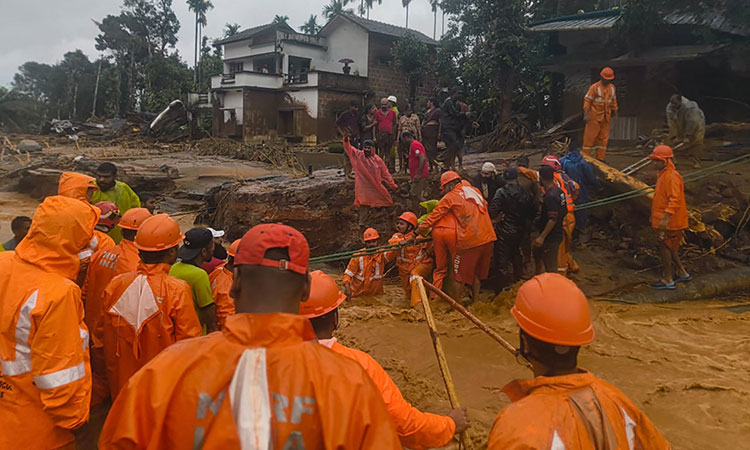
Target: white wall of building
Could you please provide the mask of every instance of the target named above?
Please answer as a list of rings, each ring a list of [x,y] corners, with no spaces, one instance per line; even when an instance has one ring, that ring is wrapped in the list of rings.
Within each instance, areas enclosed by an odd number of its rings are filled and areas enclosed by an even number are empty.
[[[284,60],[283,73],[289,73],[289,56],[311,59],[311,68],[314,67],[319,70],[321,70],[318,66],[326,60],[326,53],[323,48],[300,44],[287,40],[283,42]]]
[[[223,119],[225,123],[230,117],[230,110],[234,109],[236,116],[236,120],[238,124],[242,124],[243,114],[243,95],[242,90],[234,90],[232,91],[225,91],[223,101]]]
[[[306,89],[302,90],[293,92],[288,92],[288,94],[294,102],[299,103],[305,104],[307,106],[307,110],[309,114],[312,118],[318,118],[318,103],[319,97],[317,89]]]
[[[339,18],[335,24],[332,24],[331,29],[326,33],[328,44],[328,51],[323,60],[319,63],[314,63],[316,69],[331,72],[341,73],[343,65],[337,61],[343,58],[348,58],[355,61],[351,65],[353,74],[358,71],[359,76],[367,77],[369,37],[367,31],[355,24],[345,19]]]
[[[275,50],[275,45],[273,42],[250,46],[251,39],[245,39],[245,40],[224,44],[224,58],[227,59],[241,58],[274,52]]]

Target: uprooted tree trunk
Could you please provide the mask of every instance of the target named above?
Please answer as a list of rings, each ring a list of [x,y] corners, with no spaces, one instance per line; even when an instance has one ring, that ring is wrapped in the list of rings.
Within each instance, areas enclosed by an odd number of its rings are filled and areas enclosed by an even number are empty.
[[[615,193],[619,194],[641,189],[646,189],[648,193],[628,200],[645,214],[650,214],[650,211],[653,198],[653,190],[647,184],[612,167],[592,157],[584,155],[585,160],[591,164],[597,177],[607,181],[610,185]],[[724,238],[713,226],[703,223],[699,212],[688,210],[689,226],[689,231],[695,234],[702,240],[710,242],[714,247],[723,243]]]

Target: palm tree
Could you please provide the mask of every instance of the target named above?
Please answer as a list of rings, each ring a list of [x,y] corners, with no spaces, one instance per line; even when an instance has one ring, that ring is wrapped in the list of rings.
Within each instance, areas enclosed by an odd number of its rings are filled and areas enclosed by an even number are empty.
[[[317,20],[317,16],[311,14],[310,17],[306,23],[299,27],[300,31],[306,34],[310,35],[314,35],[318,33],[321,28],[319,24],[318,26]]]
[[[437,22],[437,18],[438,0],[430,0],[431,8],[434,15],[433,35],[433,39],[436,39]]]
[[[402,0],[402,4],[403,6],[406,10],[406,22],[405,27],[408,28],[409,14],[409,6],[412,0]]]
[[[287,23],[289,20],[289,16],[283,15],[284,16],[276,15],[275,16],[272,23],[274,24],[278,24]]]
[[[375,3],[376,0],[363,0],[364,2],[364,8],[366,11],[366,18],[369,19],[370,13],[370,11]],[[377,5],[382,5],[382,0],[377,0]]]
[[[224,29],[224,38],[227,38],[233,36],[239,32],[240,26],[239,24],[235,23],[226,23]]]
[[[194,62],[194,83],[197,84],[199,80],[199,57],[201,37],[200,35],[203,27],[207,24],[207,19],[206,14],[208,10],[213,8],[212,0],[187,0],[190,11],[194,11],[196,19],[195,25]]]
[[[325,5],[322,12],[324,17],[329,20],[335,16],[339,14],[345,13],[350,14],[354,14],[354,10],[351,8],[344,8],[344,6],[352,0],[332,0],[329,4]]]

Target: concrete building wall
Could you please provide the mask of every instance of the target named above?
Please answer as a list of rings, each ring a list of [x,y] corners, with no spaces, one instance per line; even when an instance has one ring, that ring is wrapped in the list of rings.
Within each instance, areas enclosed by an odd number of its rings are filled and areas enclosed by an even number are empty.
[[[251,40],[246,39],[240,41],[228,43],[224,45],[224,60],[230,59],[243,58],[268,53],[275,51],[275,42],[267,42],[259,45],[249,46]]]
[[[337,73],[341,73],[343,64],[338,62],[341,58],[348,58],[354,60],[354,63],[350,64],[352,74],[359,73],[359,75],[364,77],[368,76],[369,66],[369,59],[368,47],[369,37],[367,31],[357,25],[352,23],[345,19],[339,18],[327,35],[328,49],[324,59],[319,62],[312,62],[316,69]]]
[[[287,92],[287,94],[293,103],[304,106],[307,114],[313,119],[317,119],[319,114],[319,93],[317,89],[311,89],[304,89],[292,92]]]
[[[244,103],[242,89],[234,91],[228,91],[224,92],[223,105],[224,114],[223,115],[223,119],[226,123],[230,116],[229,111],[233,109],[235,112],[236,120],[238,124],[242,124]]]
[[[279,91],[250,89],[245,89],[244,93],[243,124],[243,140],[246,142],[253,142],[275,138],[278,134],[278,113],[281,93]]]

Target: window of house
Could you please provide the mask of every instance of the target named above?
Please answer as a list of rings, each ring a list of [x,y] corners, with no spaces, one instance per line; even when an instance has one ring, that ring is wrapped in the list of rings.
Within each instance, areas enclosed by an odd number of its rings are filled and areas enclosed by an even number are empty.
[[[244,69],[244,63],[242,62],[233,62],[229,63],[229,73],[233,73],[242,72]]]

